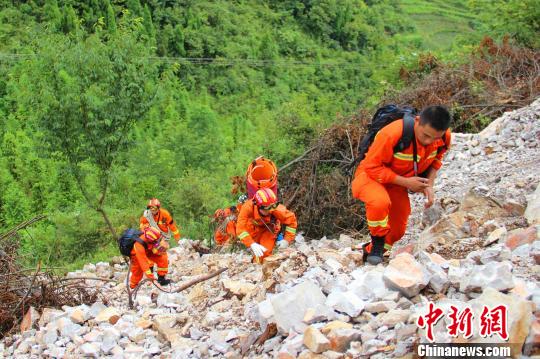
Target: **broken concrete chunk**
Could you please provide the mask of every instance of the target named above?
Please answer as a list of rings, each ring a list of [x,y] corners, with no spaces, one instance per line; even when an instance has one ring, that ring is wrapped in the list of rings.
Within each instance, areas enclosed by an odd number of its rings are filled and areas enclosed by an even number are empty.
[[[84,343],[80,348],[81,353],[86,357],[98,358],[100,354],[100,350],[99,346],[95,343]]]
[[[30,329],[37,327],[38,320],[40,319],[40,315],[39,313],[34,307],[30,306],[25,315],[20,325],[20,329],[22,333]]]
[[[44,308],[38,322],[39,327],[43,327],[47,325],[47,324],[67,315],[67,313],[63,311],[51,308]]]
[[[367,303],[364,309],[368,312],[372,313],[376,313],[387,312],[397,307],[397,303],[393,301],[378,301],[380,302],[377,302]]]
[[[359,297],[364,300],[370,301],[373,300],[379,300],[389,294],[389,291],[383,279],[384,268],[379,266],[371,270],[367,271],[363,268],[352,272],[351,275],[355,279],[348,285],[348,289],[354,292]]]
[[[321,353],[330,349],[330,341],[316,328],[310,325],[305,331],[303,341],[304,345],[310,350],[315,353]]]
[[[395,309],[386,313],[378,315],[374,320],[377,327],[385,326],[389,328],[393,328],[395,326],[399,323],[406,323],[411,313],[411,311],[407,309]]]
[[[534,224],[540,224],[540,183],[535,190],[534,194],[530,195],[528,199],[528,203],[524,215],[527,220],[529,224],[533,225]]]
[[[350,291],[344,292],[336,291],[329,294],[325,304],[330,307],[337,311],[345,313],[352,317],[356,317],[361,313],[365,306],[365,302],[357,296],[354,292]]]
[[[336,313],[329,307],[325,305],[320,305],[315,308],[309,308],[304,315],[303,322],[307,324],[312,324],[318,322],[331,320],[336,317]]]
[[[333,330],[340,329],[350,329],[354,328],[352,324],[336,320],[331,322],[330,322],[324,326],[321,330],[322,333],[326,335],[327,334],[331,331]]]
[[[107,308],[103,303],[99,302],[94,302],[96,303],[92,304],[89,310],[87,319],[91,319],[94,318],[101,312],[105,309]]]
[[[120,314],[118,310],[114,307],[108,307],[100,312],[95,318],[94,320],[98,323],[109,322],[109,323],[114,325],[120,318]]]
[[[349,348],[351,342],[361,340],[361,331],[355,329],[351,329],[342,328],[338,329],[334,329],[328,333],[327,337],[330,342],[330,349],[337,352],[346,352]]]
[[[224,288],[232,294],[241,297],[243,297],[251,293],[257,288],[255,284],[239,280],[238,281],[232,280],[225,280],[221,283],[223,283]]]
[[[492,247],[485,250],[480,253],[479,261],[483,264],[486,264],[493,261],[502,262],[502,261],[511,260],[512,254],[508,247],[502,244],[497,245]]]
[[[430,276],[427,270],[419,263],[415,260],[413,256],[407,253],[403,253],[394,258],[385,269],[383,278],[386,284],[390,287],[399,290],[401,293],[410,298],[418,294],[429,282]]]
[[[272,297],[270,301],[274,310],[274,317],[279,331],[283,333],[288,333],[290,329],[303,331],[306,326],[302,321],[305,313],[309,308],[314,308],[320,305],[324,305],[326,298],[319,287],[310,281],[306,281],[294,287]]]
[[[488,236],[484,243],[484,246],[488,246],[496,242],[500,242],[504,241],[507,235],[507,231],[506,227],[503,226],[496,229],[491,232]]]
[[[491,262],[485,265],[474,266],[471,270],[468,275],[463,278],[460,284],[460,291],[464,293],[476,292],[480,292],[488,288],[492,288],[501,291],[511,290],[514,286],[514,282],[512,274],[512,267],[510,262]]]

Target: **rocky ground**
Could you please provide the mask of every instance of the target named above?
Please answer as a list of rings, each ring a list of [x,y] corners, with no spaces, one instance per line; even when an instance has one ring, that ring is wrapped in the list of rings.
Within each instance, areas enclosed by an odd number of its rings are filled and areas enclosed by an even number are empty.
[[[164,293],[147,283],[138,291],[134,309],[129,309],[125,286],[126,267],[119,258],[111,263],[90,264],[68,276],[97,277],[114,280],[110,282],[87,280],[102,292],[104,300],[93,305],[44,310],[42,314],[29,310],[23,332],[0,341],[0,355],[21,358],[53,357],[58,358],[101,357],[165,358],[248,357],[308,358],[411,357],[417,343],[426,341],[425,331],[416,324],[419,317],[425,315],[430,301],[442,309],[472,307],[476,314],[482,305],[506,304],[509,312],[508,330],[515,357],[538,355],[540,348],[540,190],[538,183],[540,172],[540,99],[531,106],[506,114],[478,135],[456,135],[436,188],[438,200],[434,208],[423,213],[421,196],[413,196],[413,213],[408,234],[387,260],[379,266],[364,265],[358,246],[361,240],[342,235],[337,238],[306,242],[298,235],[295,245],[274,255],[262,266],[251,264],[248,252],[199,254],[186,240],[170,251],[170,269],[174,287],[220,268],[228,268],[223,274],[175,294]],[[499,337],[481,338],[476,327],[470,339],[449,337],[445,326],[450,323],[446,317],[433,330],[436,342],[497,342]]]

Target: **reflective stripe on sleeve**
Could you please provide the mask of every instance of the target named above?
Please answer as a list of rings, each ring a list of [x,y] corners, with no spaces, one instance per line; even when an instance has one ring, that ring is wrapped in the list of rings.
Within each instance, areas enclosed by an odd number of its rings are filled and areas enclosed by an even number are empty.
[[[400,152],[396,152],[398,153],[394,153],[394,157],[401,160],[408,161],[413,161],[413,154],[407,154]],[[422,156],[417,155],[417,161],[420,161],[421,157]]]
[[[290,232],[288,233],[296,234],[296,228],[288,227],[288,225],[285,229],[285,231]]]

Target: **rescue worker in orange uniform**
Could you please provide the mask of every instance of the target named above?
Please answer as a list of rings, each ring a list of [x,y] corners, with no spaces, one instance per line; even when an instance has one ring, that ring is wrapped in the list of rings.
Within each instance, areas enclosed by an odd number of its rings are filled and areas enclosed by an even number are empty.
[[[232,206],[228,208],[224,209],[218,209],[214,214],[214,222],[218,224],[214,234],[214,238],[217,245],[223,245],[232,239],[236,238],[236,230],[237,218],[243,203],[247,200],[247,195],[243,194],[238,199],[236,206]]]
[[[425,197],[425,207],[429,208],[434,202],[434,184],[437,172],[442,167],[442,159],[450,144],[451,136],[449,128],[451,117],[447,109],[441,106],[431,106],[426,108],[415,118],[414,129],[414,137],[409,147],[400,152],[394,153],[394,148],[401,138],[403,130],[403,120],[397,120],[387,125],[378,132],[364,159],[356,169],[352,186],[352,193],[354,197],[365,203],[367,223],[371,236],[371,242],[363,246],[364,261],[374,265],[381,263],[384,251],[391,249],[393,244],[404,236],[411,210],[408,192],[423,193]],[[413,159],[414,141],[416,141],[417,169],[415,174]]]
[[[159,200],[153,197],[148,203],[147,208],[144,212],[140,219],[140,230],[143,231],[147,227],[153,227],[159,230],[166,241],[170,241],[171,235],[178,241],[180,238],[180,233],[171,215],[167,210],[162,208]]]
[[[214,220],[219,224],[216,229],[214,235],[214,239],[217,245],[223,245],[236,237],[236,217],[238,213],[238,210],[236,206],[232,206],[225,209],[219,209],[215,212],[214,216]]]
[[[168,256],[166,252],[169,246],[167,242],[163,240],[160,231],[152,227],[145,227],[143,233],[139,238],[143,240],[144,244],[135,241],[130,257],[131,261],[131,265],[130,288],[135,288],[141,280],[144,274],[149,279],[154,281],[153,267],[156,263],[158,276],[157,281],[160,285],[169,285],[171,280],[164,278],[168,272]]]
[[[254,255],[254,262],[260,263],[265,258],[271,255],[276,242],[277,237],[281,230],[281,225],[285,226],[285,232],[284,239],[278,242],[279,248],[287,248],[290,243],[294,241],[297,227],[297,222],[295,214],[287,209],[284,205],[278,203],[276,194],[270,188],[264,188],[257,191],[252,199],[245,202],[240,211],[237,222],[236,231],[238,237],[246,247],[250,248]]]

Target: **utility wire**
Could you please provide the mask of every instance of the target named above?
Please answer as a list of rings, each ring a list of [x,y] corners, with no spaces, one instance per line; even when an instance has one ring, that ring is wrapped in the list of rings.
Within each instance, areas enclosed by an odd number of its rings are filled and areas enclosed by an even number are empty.
[[[166,63],[185,63],[194,65],[211,66],[223,66],[244,65],[258,67],[270,67],[274,66],[291,67],[342,67],[340,68],[353,67],[361,68],[365,66],[357,62],[345,61],[309,61],[287,60],[274,60],[254,59],[232,58],[197,58],[191,57],[150,56],[146,57],[138,57],[138,59],[145,59],[151,61],[156,61]],[[22,54],[0,53],[0,61],[4,59],[6,60],[19,61],[36,57],[38,55],[32,54]],[[368,68],[384,68],[390,65],[382,62],[378,64],[370,64]]]

